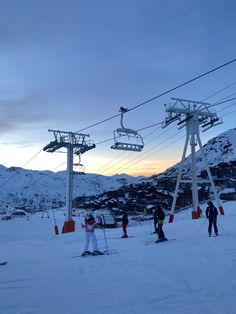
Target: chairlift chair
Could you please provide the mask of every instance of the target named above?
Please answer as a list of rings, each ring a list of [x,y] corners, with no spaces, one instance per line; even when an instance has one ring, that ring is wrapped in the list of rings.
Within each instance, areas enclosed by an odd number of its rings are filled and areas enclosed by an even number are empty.
[[[119,128],[113,132],[114,136],[114,145],[111,146],[112,149],[122,150],[129,151],[134,151],[139,152],[143,150],[144,144],[143,140],[141,136],[137,131],[130,129],[124,127],[123,122],[123,117],[124,113],[128,111],[128,109],[123,107],[120,108],[121,115],[121,119],[120,124],[121,122],[121,128]]]
[[[85,173],[85,167],[82,163],[81,165],[81,159],[80,155],[78,155],[79,159],[80,160],[76,163],[73,163],[74,168],[73,169],[73,173],[77,175],[84,175]]]

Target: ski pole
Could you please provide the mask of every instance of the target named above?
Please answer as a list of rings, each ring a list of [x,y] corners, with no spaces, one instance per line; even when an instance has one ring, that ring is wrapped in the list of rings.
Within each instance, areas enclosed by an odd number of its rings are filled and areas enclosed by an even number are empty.
[[[109,256],[109,252],[108,248],[106,235],[105,228],[103,228],[104,236],[106,247],[106,251]]]
[[[58,227],[56,223],[55,212],[54,214],[54,209],[52,209],[53,213],[54,221],[54,230],[56,235],[59,235],[59,232]]]
[[[206,222],[208,220],[204,220],[204,221],[197,230],[196,232],[199,232],[200,230]]]
[[[229,236],[229,235],[221,225],[217,222],[215,223],[223,230],[225,234]]]

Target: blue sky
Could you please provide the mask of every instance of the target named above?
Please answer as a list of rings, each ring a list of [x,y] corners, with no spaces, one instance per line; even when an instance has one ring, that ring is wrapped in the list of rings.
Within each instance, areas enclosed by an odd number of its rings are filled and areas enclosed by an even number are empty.
[[[0,5],[0,106],[1,110],[0,121],[0,164],[7,166],[22,166],[53,138],[48,128],[70,131],[77,131],[118,113],[121,105],[130,108],[158,94],[230,60],[235,58],[236,38],[235,1],[190,1],[157,1],[121,0],[77,1],[71,0],[11,1],[1,0]],[[153,150],[147,145],[141,155],[118,152],[110,149],[112,142],[106,142],[82,156],[82,162],[86,167],[87,172],[98,172],[106,174],[125,172],[135,174],[159,172],[180,159],[184,138],[160,150],[165,143],[173,142],[177,129],[173,128],[165,133],[160,129],[149,129],[140,134],[147,138],[147,142],[152,140]],[[171,97],[188,98],[201,101],[235,81],[236,62],[233,64],[189,85],[126,114],[124,123],[127,128],[140,129],[163,120],[165,116],[164,104],[169,102]],[[225,115],[223,124],[202,135],[203,142],[220,133],[235,126],[236,112],[228,113],[236,109],[236,104],[228,103],[216,108],[220,115]],[[66,154],[42,152],[26,166],[30,169],[54,169],[66,160]],[[114,129],[119,128],[119,117],[86,131],[94,142],[98,143],[112,137]],[[235,84],[210,99],[207,102],[214,103],[235,92]],[[132,170],[128,163],[136,164],[135,158],[143,159]],[[64,164],[58,170],[66,169]]]

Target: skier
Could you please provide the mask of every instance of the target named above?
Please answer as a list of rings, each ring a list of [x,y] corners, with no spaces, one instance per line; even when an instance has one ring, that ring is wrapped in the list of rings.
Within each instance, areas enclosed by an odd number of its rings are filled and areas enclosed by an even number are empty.
[[[157,205],[156,208],[157,212],[158,226],[157,228],[158,240],[156,240],[156,243],[165,241],[168,239],[165,236],[164,232],[163,231],[163,227],[165,216],[165,214],[163,210],[160,205]]]
[[[128,214],[125,212],[123,215],[122,219],[122,223],[123,233],[122,238],[128,238],[127,231],[127,226],[129,221],[128,218]]]
[[[156,208],[153,212],[154,226],[154,230],[156,231],[152,232],[157,234],[158,232],[157,228],[158,218],[158,212]]]
[[[218,236],[217,219],[218,212],[216,208],[213,203],[213,202],[210,201],[206,204],[208,204],[208,206],[205,213],[206,213],[206,216],[209,221],[208,230],[209,237],[211,236],[212,230],[212,224],[214,227],[215,236]]]
[[[99,255],[104,254],[98,250],[98,245],[96,236],[94,230],[97,228],[102,228],[101,226],[97,224],[93,215],[87,215],[85,218],[85,223],[80,225],[82,225],[82,226],[85,230],[86,239],[84,251],[82,254],[82,256],[89,255]],[[93,253],[89,251],[89,246],[90,240],[92,240],[93,249]]]

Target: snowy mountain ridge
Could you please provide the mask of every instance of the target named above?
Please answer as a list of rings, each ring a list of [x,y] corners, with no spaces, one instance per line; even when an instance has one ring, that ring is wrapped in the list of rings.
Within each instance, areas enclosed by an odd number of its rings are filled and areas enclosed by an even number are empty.
[[[58,207],[63,206],[65,202],[66,192],[66,172],[64,171],[55,173],[50,171],[38,171],[28,170],[17,167],[6,168],[0,164],[0,182],[1,190],[0,209],[5,207],[7,204],[13,206],[27,206],[33,209],[40,209],[49,208],[53,206]],[[133,183],[140,183],[147,180],[152,180],[152,178],[165,176],[165,177],[177,175],[179,164],[174,165],[161,174],[155,175],[150,178],[128,176],[127,174],[115,175],[110,177],[94,174],[78,175],[74,175],[74,192],[73,197],[82,196],[89,196],[103,193],[104,192],[118,189],[123,186]],[[222,162],[236,161],[236,128],[229,130],[210,140],[203,147],[206,158],[210,166],[214,166]],[[184,163],[185,174],[191,173],[191,156],[188,156]],[[200,171],[204,169],[202,157],[199,151],[197,153],[197,169]]]
[[[55,173],[50,171],[40,171],[28,170],[17,167],[6,168],[0,164],[0,176],[1,196],[0,207],[4,208],[6,204],[13,206],[26,206],[35,209],[51,208],[52,206],[61,207],[65,203],[66,191],[66,171],[59,172]],[[115,175],[110,177],[94,174],[87,174],[85,175],[73,175],[73,197],[85,195],[84,196],[100,194],[106,191],[117,189],[138,179],[125,174],[119,175]]]
[[[216,166],[220,163],[225,162],[223,163],[228,163],[231,161],[236,161],[236,128],[227,131],[215,137],[207,142],[203,147],[203,151],[209,166],[211,167]],[[200,170],[205,170],[205,166],[203,160],[200,150],[196,151],[196,162],[197,170],[202,171]],[[169,168],[164,172],[160,175],[167,176],[172,175],[176,175],[180,165],[179,163]],[[185,159],[183,168],[185,174],[189,174],[191,171],[191,156],[189,156]]]

